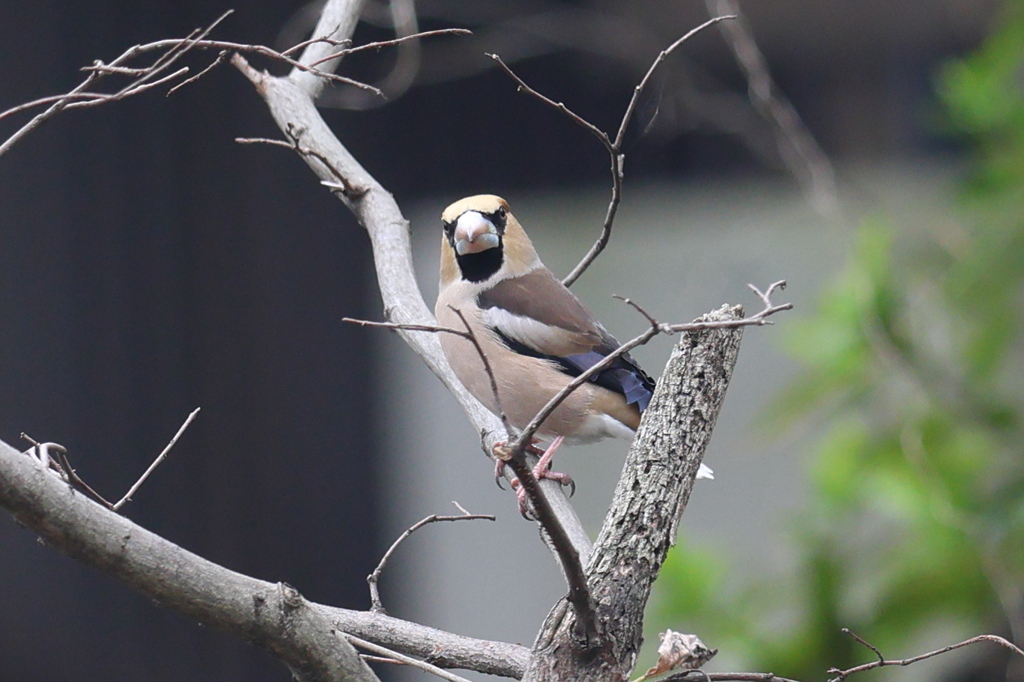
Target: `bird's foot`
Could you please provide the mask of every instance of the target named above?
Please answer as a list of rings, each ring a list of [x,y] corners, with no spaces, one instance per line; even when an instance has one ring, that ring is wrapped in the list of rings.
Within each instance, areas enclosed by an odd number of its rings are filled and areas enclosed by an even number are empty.
[[[507,442],[502,441],[495,443],[492,449],[495,457],[495,466],[494,471],[495,483],[500,489],[504,490],[501,481],[504,476],[504,471],[506,464],[506,460],[500,454],[502,450],[507,450]],[[545,451],[535,445],[540,441],[534,438],[530,444],[526,446],[525,451],[538,457],[542,457]],[[515,478],[512,483],[514,488],[518,484]]]
[[[539,481],[543,479],[553,480],[564,486],[570,486],[569,497],[573,496],[575,492],[576,488],[575,482],[569,475],[564,473],[551,471],[549,468],[542,470],[536,467],[533,471],[534,477]],[[517,477],[511,481],[512,487],[516,492],[519,509],[520,513],[526,518],[531,518],[528,514],[528,500],[526,491]]]
[[[564,437],[558,435],[544,452],[535,466],[532,473],[537,480],[548,479],[553,480],[564,486],[570,486],[570,497],[575,493],[575,483],[569,475],[559,472],[555,472],[550,469],[552,459],[555,452],[562,444]],[[525,489],[517,478],[512,483],[512,488],[516,491],[518,504],[520,512],[524,517],[529,518],[527,496]]]

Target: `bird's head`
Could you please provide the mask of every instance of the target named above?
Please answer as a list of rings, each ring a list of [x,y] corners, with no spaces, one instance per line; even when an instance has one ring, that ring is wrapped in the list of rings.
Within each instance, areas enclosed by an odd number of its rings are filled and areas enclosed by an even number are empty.
[[[524,274],[541,264],[531,242],[509,209],[507,202],[500,197],[492,195],[478,195],[462,199],[450,205],[442,214],[443,231],[441,265],[441,285],[461,279],[471,282],[483,282],[500,273],[504,275]]]

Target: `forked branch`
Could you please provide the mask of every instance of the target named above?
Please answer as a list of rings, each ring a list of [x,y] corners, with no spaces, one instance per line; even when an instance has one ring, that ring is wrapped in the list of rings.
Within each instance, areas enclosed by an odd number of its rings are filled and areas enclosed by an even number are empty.
[[[876,655],[877,660],[847,669],[830,668],[828,673],[835,676],[828,682],[841,682],[856,673],[883,667],[899,666],[903,667],[947,653],[951,651],[982,642],[991,642],[1009,650],[1013,654],[1024,658],[1024,651],[1004,638],[994,635],[981,635],[919,655],[903,659],[886,659],[878,648],[863,639],[847,628],[843,628],[843,632],[851,636],[859,643],[871,650]]]
[[[571,110],[563,103],[554,101],[531,87],[524,81],[496,54],[488,54],[517,84],[519,89],[561,112],[597,137],[609,154],[611,166],[612,186],[611,196],[600,235],[585,256],[562,281],[565,286],[571,286],[586,270],[605,248],[610,240],[612,227],[621,199],[625,155],[623,151],[625,135],[641,96],[656,69],[671,53],[697,33],[721,21],[736,18],[730,14],[712,18],[687,33],[659,53],[640,82],[635,88],[621,121],[615,138]]]
[[[66,93],[38,98],[0,112],[0,120],[46,106],[44,111],[35,116],[0,145],[0,157],[26,135],[62,111],[103,105],[133,97],[161,86],[173,84],[167,95],[205,75],[235,54],[257,55],[320,79],[366,90],[381,98],[384,94],[375,87],[335,73],[327,68],[319,68],[321,64],[330,63],[355,52],[394,46],[411,40],[440,35],[464,35],[472,33],[465,29],[452,28],[422,32],[398,38],[351,47],[349,40],[338,40],[329,36],[316,37],[283,51],[278,51],[266,46],[208,39],[208,35],[234,11],[228,10],[205,28],[198,28],[184,38],[160,40],[133,46],[108,63],[98,60],[81,69],[87,75],[80,84]],[[190,52],[217,50],[218,56],[195,75],[184,79],[191,69],[186,66],[171,68]],[[321,42],[337,49],[309,64],[292,56],[299,51]],[[111,77],[128,78],[128,83],[110,92],[97,91],[94,86]],[[140,58],[152,54],[157,55],[150,64],[134,66]]]
[[[496,517],[492,515],[482,514],[471,514],[460,506],[456,501],[452,503],[463,513],[459,515],[431,515],[422,519],[406,530],[396,539],[382,557],[376,568],[366,579],[369,585],[371,600],[371,611],[381,613],[386,612],[379,596],[378,583],[381,575],[388,561],[397,549],[399,545],[416,531],[425,526],[433,523],[475,520],[486,520],[495,521]]]

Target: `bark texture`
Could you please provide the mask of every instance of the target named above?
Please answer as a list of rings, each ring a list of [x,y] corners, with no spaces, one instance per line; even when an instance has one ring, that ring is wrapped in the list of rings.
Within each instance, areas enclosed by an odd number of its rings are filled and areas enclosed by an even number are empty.
[[[610,508],[587,568],[587,580],[598,612],[599,640],[588,642],[579,630],[572,610],[562,600],[549,615],[534,646],[534,654],[524,679],[533,682],[561,680],[628,680],[642,641],[643,612],[653,583],[676,536],[676,530],[717,419],[738,355],[743,328],[684,332],[673,351],[630,450]],[[742,308],[725,306],[699,319],[711,321],[742,318]]]

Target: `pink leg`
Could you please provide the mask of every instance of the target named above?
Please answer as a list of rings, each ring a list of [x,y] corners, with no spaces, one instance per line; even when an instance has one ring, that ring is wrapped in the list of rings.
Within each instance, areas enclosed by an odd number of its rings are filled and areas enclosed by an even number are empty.
[[[564,480],[570,478],[565,474],[550,471],[550,466],[553,456],[562,444],[564,440],[564,436],[556,436],[540,458],[533,471],[534,475],[539,479],[546,478],[551,478],[565,485]]]
[[[575,492],[575,485],[572,479],[567,474],[550,471],[550,465],[554,454],[562,444],[564,440],[564,436],[556,436],[541,456],[533,471],[534,476],[539,480],[546,478],[556,481],[562,485],[568,485],[572,487],[570,495]],[[525,517],[527,508],[525,490],[516,479],[512,485],[516,490],[520,511]]]

